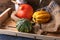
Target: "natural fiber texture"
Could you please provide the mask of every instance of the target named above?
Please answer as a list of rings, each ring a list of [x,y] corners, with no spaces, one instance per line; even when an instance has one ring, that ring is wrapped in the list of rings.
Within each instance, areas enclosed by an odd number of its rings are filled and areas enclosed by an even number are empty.
[[[47,10],[45,11],[49,11],[52,17],[52,19],[49,23],[43,24],[42,25],[42,30],[50,32],[57,32],[57,31],[60,26],[60,7],[55,1],[51,1],[49,5],[46,7],[43,8]]]

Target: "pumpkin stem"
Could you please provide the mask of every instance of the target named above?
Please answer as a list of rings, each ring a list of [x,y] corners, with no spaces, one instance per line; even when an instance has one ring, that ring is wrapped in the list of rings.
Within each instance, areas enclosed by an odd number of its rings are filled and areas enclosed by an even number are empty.
[[[39,11],[45,11],[47,10],[43,8]]]
[[[24,6],[19,8],[22,10],[24,9]]]

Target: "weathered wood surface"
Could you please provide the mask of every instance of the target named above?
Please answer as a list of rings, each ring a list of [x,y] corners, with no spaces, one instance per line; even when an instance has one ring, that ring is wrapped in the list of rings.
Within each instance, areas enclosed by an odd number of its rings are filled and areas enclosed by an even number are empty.
[[[0,23],[1,27],[0,25],[0,34],[4,34],[8,35],[19,36],[32,38],[40,39],[43,40],[41,39],[46,40],[58,40],[56,39],[60,40],[60,33],[59,35],[55,34],[56,35],[52,34],[50,36],[50,33],[46,34],[47,35],[35,34],[28,33],[18,32],[16,29],[16,25],[15,27],[16,24],[11,18],[7,19],[5,18],[8,18],[9,14],[8,13],[10,9],[11,8],[7,9],[8,11],[6,13],[6,11],[2,14],[0,16]],[[2,25],[1,24],[4,20],[5,21]],[[58,20],[59,21],[58,24],[60,24],[60,21]],[[57,15],[56,15],[57,17],[59,16]],[[57,19],[59,19],[58,17]],[[51,30],[50,29],[50,31],[51,31]]]
[[[9,16],[12,14],[10,13],[9,13],[11,9],[12,8],[8,8],[5,12],[0,15],[0,23],[1,21],[0,28],[0,34],[4,34],[8,35],[19,36],[30,38],[35,38],[35,37],[37,34],[28,33],[18,32],[16,28],[16,22],[12,20]],[[39,35],[40,35],[40,34],[39,33]]]
[[[41,39],[46,40],[51,39],[52,40],[60,38],[60,35],[59,37],[60,34],[58,36],[57,34],[53,35],[51,34],[50,36],[48,32],[46,35],[34,34],[28,33],[18,32],[16,28],[16,22],[14,21],[10,18],[8,19],[4,22],[0,28],[0,34],[4,34],[8,35],[19,36],[23,37],[32,38]],[[57,36],[57,37],[56,38],[56,36]],[[47,38],[48,39],[46,39],[46,38]]]
[[[10,12],[11,8],[6,9],[1,15],[0,13],[0,26],[1,24],[2,22],[3,24],[4,20],[6,20],[8,18],[9,10]]]

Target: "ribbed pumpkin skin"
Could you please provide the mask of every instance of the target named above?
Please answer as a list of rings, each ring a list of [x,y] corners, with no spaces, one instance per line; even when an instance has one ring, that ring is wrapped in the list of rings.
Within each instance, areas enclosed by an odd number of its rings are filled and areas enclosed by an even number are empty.
[[[25,19],[21,19],[17,22],[16,26],[17,30],[23,32],[27,32],[27,33],[31,31],[32,29],[32,25],[29,20]]]
[[[38,11],[33,14],[33,21],[39,23],[45,23],[49,21],[51,16],[48,12],[41,10],[42,11]]]

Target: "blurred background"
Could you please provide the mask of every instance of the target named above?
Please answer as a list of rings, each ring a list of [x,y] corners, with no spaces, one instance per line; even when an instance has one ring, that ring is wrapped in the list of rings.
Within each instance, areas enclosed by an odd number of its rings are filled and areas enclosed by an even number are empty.
[[[33,10],[37,10],[39,8],[47,6],[49,4],[51,0],[23,0],[24,2],[29,4],[35,9]],[[1,13],[6,9],[10,7],[14,10],[15,8],[15,4],[10,1],[12,0],[0,0],[0,13]],[[60,5],[60,0],[54,0],[54,1]],[[20,0],[21,2],[22,4],[22,0]],[[15,1],[16,1],[17,0],[15,0]]]
[[[10,7],[13,9],[14,9],[14,4],[10,1],[12,0],[0,0],[0,14],[5,10]]]

